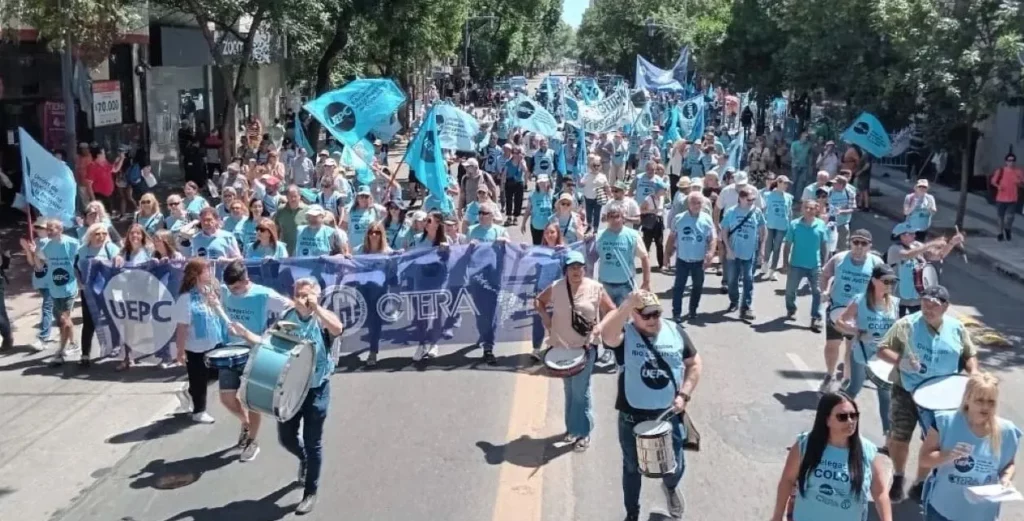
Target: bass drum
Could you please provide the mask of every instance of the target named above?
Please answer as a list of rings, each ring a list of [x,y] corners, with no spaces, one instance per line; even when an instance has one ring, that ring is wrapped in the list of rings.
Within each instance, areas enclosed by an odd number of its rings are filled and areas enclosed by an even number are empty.
[[[938,271],[933,263],[919,263],[914,270],[914,283],[916,291],[920,294],[928,287],[939,285],[939,280]]]

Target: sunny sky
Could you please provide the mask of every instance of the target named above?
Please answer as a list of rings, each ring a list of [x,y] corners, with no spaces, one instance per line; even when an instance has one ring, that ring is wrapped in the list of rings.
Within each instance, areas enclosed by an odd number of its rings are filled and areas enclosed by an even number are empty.
[[[587,0],[563,0],[562,19],[568,24],[574,28],[578,28],[582,20],[583,12],[587,9],[589,1]]]

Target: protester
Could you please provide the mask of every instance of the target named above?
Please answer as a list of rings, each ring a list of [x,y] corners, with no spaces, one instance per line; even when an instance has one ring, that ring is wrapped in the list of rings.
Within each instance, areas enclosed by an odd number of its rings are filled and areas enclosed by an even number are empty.
[[[789,192],[790,179],[785,176],[780,176],[769,186],[770,190],[763,198],[765,221],[767,231],[768,277],[772,282],[777,280],[776,270],[780,261],[784,239],[788,232],[793,208],[793,197]]]
[[[749,321],[755,318],[751,308],[753,296],[753,274],[755,264],[761,264],[764,260],[767,231],[763,213],[753,205],[758,197],[752,188],[744,184],[737,192],[739,201],[737,205],[726,210],[721,222],[722,239],[724,247],[729,296],[730,303],[727,312],[733,312],[739,309],[741,318]],[[743,282],[742,302],[740,299],[739,285],[741,278]]]
[[[227,339],[227,325],[222,316],[222,310],[215,286],[216,281],[207,261],[195,257],[185,265],[179,296],[172,309],[171,316],[176,325],[175,335],[176,359],[179,363],[185,365],[188,379],[187,390],[193,422],[209,424],[216,420],[207,412],[207,388],[209,380],[217,378],[217,372],[207,367],[204,354],[224,343]]]
[[[1014,219],[1020,211],[1020,188],[1024,186],[1024,170],[1016,166],[1016,156],[1012,153],[1005,155],[1004,165],[995,171],[991,177],[990,183],[995,189],[995,200],[999,230],[998,241],[1012,240],[1012,230]]]
[[[715,227],[711,217],[703,211],[704,197],[698,192],[692,192],[686,196],[687,210],[675,216],[668,236],[665,254],[665,265],[669,265],[674,253],[675,277],[672,293],[672,318],[674,322],[682,322],[681,310],[683,293],[688,279],[692,277],[693,282],[690,292],[687,320],[692,321],[697,318],[697,312],[703,291],[705,269],[711,264],[718,243]]]
[[[914,191],[905,197],[903,207],[906,222],[912,227],[915,234],[915,240],[919,242],[926,242],[934,215],[938,211],[934,197],[928,193],[929,185],[927,179],[919,179],[915,185]]]
[[[821,267],[829,260],[828,231],[825,222],[818,218],[819,210],[819,203],[813,199],[802,202],[801,217],[790,222],[784,240],[782,272],[787,273],[787,280],[785,294],[785,304],[787,312],[787,320],[793,320],[797,311],[796,302],[797,292],[802,280],[806,279],[812,295],[810,317],[810,328],[816,333],[820,333],[821,309],[821,298],[822,292],[819,280],[821,273]]]

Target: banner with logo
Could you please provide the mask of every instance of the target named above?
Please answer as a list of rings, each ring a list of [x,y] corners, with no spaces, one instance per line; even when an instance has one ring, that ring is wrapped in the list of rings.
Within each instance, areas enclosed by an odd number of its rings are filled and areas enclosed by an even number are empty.
[[[388,79],[357,79],[336,90],[324,94],[304,106],[335,138],[346,145],[353,144],[364,138],[377,127],[390,120],[391,115],[406,101],[405,95],[393,81]]]
[[[73,173],[67,164],[57,158],[35,141],[27,131],[19,127],[19,137],[23,174],[27,181],[24,185],[24,197],[28,203],[36,208],[43,217],[59,218],[65,226],[75,226],[75,205],[77,188]]]
[[[476,138],[480,131],[480,125],[476,118],[467,112],[463,111],[448,103],[441,103],[436,106],[434,112],[440,132],[440,140],[443,149],[455,150],[467,152],[476,152],[479,148]]]
[[[576,100],[576,104],[579,108],[579,118],[572,123],[581,125],[586,133],[597,133],[614,131],[623,126],[632,123],[637,111],[631,108],[629,92],[623,87],[619,87],[610,95],[593,105],[580,105]]]
[[[891,147],[889,136],[882,124],[871,113],[863,112],[854,122],[840,137],[843,141],[860,146],[867,153],[877,158],[885,157],[889,154]]]
[[[636,58],[636,72],[634,86],[639,89],[666,91],[685,91],[686,80],[689,57],[689,50],[687,46],[680,50],[680,55],[671,69],[667,70],[659,68],[638,54]]]
[[[452,202],[445,192],[451,184],[450,174],[447,163],[443,154],[436,111],[439,105],[434,105],[424,117],[423,121],[412,143],[407,150],[405,159],[410,169],[416,173],[419,180],[441,203],[441,212],[448,213],[453,211]]]
[[[295,281],[309,277],[317,280],[322,288],[320,304],[338,315],[343,321],[342,350],[349,353],[367,348],[371,342],[379,342],[381,349],[403,348],[430,341],[443,345],[469,346],[483,342],[523,341],[530,338],[534,323],[533,297],[562,275],[562,262],[569,249],[584,252],[591,261],[588,271],[596,259],[592,240],[560,250],[509,243],[487,243],[407,252],[403,254],[324,258],[300,258],[247,261],[250,280],[290,297]],[[84,290],[103,355],[111,354],[116,347],[128,345],[135,355],[168,354],[176,326],[170,314],[182,281],[184,261],[150,262],[135,268],[119,268],[94,260]],[[278,317],[268,317],[269,325]]]
[[[704,134],[705,122],[705,108],[706,102],[703,94],[700,94],[680,103],[679,122],[682,137],[692,142],[700,140]]]
[[[548,138],[555,137],[557,130],[557,123],[553,115],[536,102],[521,94],[509,102],[507,115],[509,127],[522,129],[540,134]]]

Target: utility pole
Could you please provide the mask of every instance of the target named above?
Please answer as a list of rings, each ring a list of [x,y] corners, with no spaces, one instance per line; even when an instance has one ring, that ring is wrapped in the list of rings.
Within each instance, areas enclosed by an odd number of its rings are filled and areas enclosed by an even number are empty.
[[[73,92],[73,82],[72,41],[71,35],[68,31],[64,36],[63,48],[61,52],[61,88],[63,101],[65,108],[65,160],[74,172],[76,165],[76,155],[77,151],[76,140],[76,113]],[[58,10],[63,8],[63,0],[58,0]]]

